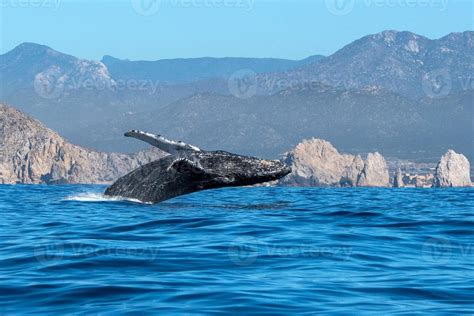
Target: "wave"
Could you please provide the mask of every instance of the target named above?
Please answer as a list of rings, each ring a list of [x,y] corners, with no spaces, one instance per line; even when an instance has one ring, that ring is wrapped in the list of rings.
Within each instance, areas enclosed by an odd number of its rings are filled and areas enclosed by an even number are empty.
[[[121,197],[113,197],[107,196],[101,193],[93,192],[84,192],[86,193],[82,193],[75,195],[66,197],[63,201],[89,202],[95,202],[93,203],[102,202],[129,202],[141,204],[148,204],[146,205],[152,204],[147,202],[143,202],[137,199]]]

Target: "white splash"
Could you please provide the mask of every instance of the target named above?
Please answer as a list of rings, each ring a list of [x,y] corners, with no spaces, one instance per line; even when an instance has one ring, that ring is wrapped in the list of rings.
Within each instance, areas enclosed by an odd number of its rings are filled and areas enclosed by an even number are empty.
[[[151,204],[153,203],[149,203],[143,202],[137,199],[128,198],[120,197],[114,197],[106,196],[100,193],[88,192],[84,193],[82,193],[77,195],[71,196],[65,198],[64,201],[90,202],[120,202],[124,201],[142,204]]]

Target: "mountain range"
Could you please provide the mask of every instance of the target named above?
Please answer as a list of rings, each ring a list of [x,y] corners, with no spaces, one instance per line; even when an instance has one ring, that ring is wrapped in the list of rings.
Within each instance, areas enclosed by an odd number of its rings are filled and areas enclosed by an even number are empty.
[[[426,99],[415,101],[384,90],[346,90],[325,85],[318,88],[287,89],[269,96],[258,96],[244,100],[233,97],[210,93],[199,94],[183,99],[155,112],[135,116],[135,122],[147,130],[153,130],[157,125],[173,138],[186,140],[203,148],[228,150],[248,154],[275,157],[291,148],[301,140],[315,135],[327,139],[348,152],[366,153],[373,151],[379,151],[390,157],[402,157],[427,162],[433,161],[449,148],[455,148],[463,153],[472,154],[472,142],[466,138],[473,133],[473,91],[460,92],[441,99]],[[125,121],[122,126],[126,127]]]
[[[152,61],[134,61],[117,59],[111,56],[104,56],[102,62],[108,69],[114,79],[123,80],[135,79],[138,80],[150,80],[156,82],[176,84],[219,78],[227,78],[237,71],[243,69],[251,69],[256,73],[268,73],[279,72],[301,67],[308,64],[315,62],[324,58],[322,55],[314,55],[301,60],[292,60],[272,58],[214,58],[206,57],[202,58],[178,59],[171,59]]]
[[[297,71],[290,71],[289,75],[306,78],[335,86],[341,86],[345,88],[361,88],[369,86],[378,87],[414,99],[425,97],[441,97],[453,92],[457,92],[474,88],[474,31],[468,31],[461,33],[451,33],[439,39],[432,40],[420,35],[409,32],[400,32],[392,30],[366,36],[347,45],[332,55],[319,62],[313,63]]]
[[[135,128],[143,129],[191,142],[207,149],[220,149],[262,156],[274,157],[290,149],[303,138],[317,137],[327,139],[343,150],[358,153],[377,151],[389,156],[419,160],[436,159],[449,147],[474,158],[473,143],[466,138],[472,136],[474,68],[473,32],[453,33],[434,40],[409,32],[385,31],[358,39],[327,57],[315,55],[299,61],[267,58],[203,58],[148,61],[129,61],[106,56],[100,61],[88,61],[64,54],[42,45],[26,43],[0,56],[0,99],[39,119],[71,141],[97,150],[127,152],[143,149],[143,145],[122,139],[123,130]]]

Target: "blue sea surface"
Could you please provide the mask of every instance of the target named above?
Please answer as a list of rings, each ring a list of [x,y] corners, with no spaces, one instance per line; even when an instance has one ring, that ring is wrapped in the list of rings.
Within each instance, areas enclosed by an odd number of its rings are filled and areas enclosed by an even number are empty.
[[[49,313],[102,314],[146,313],[155,314],[173,313],[192,314],[232,313],[277,315],[330,313],[346,314],[474,314],[474,189],[376,189],[264,188],[234,188],[200,192],[153,205],[106,199],[101,195],[105,186],[0,186],[0,314]]]

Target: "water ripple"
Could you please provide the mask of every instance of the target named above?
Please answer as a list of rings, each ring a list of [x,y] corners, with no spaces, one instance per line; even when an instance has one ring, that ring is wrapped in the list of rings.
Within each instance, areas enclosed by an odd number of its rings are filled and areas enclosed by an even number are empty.
[[[155,205],[146,205],[127,200],[104,198],[102,186],[21,186],[0,186],[0,312],[8,314],[43,313],[107,314],[162,313],[204,314],[233,313],[268,315],[308,314],[474,314],[474,189],[426,190],[422,189],[342,189],[290,188],[241,188],[207,191],[181,197]]]

